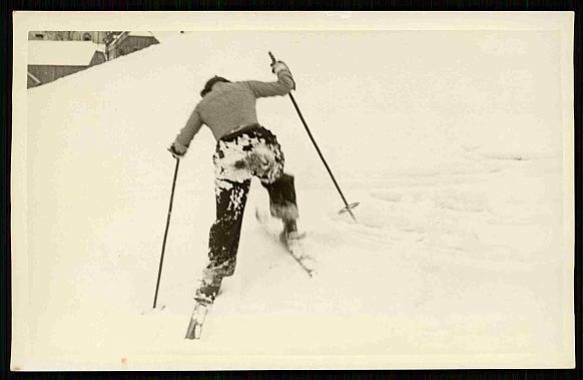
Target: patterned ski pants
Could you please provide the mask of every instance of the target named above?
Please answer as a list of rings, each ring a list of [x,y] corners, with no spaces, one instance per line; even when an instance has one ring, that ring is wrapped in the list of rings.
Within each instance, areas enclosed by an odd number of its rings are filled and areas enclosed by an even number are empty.
[[[276,137],[268,130],[259,125],[225,136],[218,141],[213,159],[215,170],[216,219],[210,230],[209,239],[209,262],[204,271],[202,283],[194,298],[201,302],[212,303],[218,293],[223,277],[230,276],[234,273],[244,211],[252,177],[257,177],[269,193],[271,214],[285,221],[297,219],[298,214],[293,176],[284,173],[284,156]]]

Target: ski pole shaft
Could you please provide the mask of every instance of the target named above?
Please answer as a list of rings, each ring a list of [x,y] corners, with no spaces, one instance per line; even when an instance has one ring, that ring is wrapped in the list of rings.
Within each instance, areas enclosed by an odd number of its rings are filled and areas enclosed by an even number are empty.
[[[290,91],[289,96],[296,111],[307,133],[319,156],[324,165],[336,188],[348,212],[354,221],[356,222],[356,219],[352,211],[333,174],[322,153],[311,132],[306,122],[292,93]],[[274,56],[270,51],[268,53],[273,63],[277,62]]]
[[[333,182],[347,210],[351,216],[356,223],[356,219],[344,195],[341,190],[339,185],[336,180],[331,170],[319,148],[305,121],[301,112],[291,92],[289,95],[292,102],[304,126],[306,131],[316,150],[325,167]]]
[[[156,308],[159,288],[160,283],[163,264],[165,250],[170,221],[171,214],[172,210],[173,200],[176,182],[179,166],[180,160],[176,158],[176,164],[174,172],[171,194],[166,224],[164,236],[163,241],[158,273],[156,286],[153,304],[153,308]]]

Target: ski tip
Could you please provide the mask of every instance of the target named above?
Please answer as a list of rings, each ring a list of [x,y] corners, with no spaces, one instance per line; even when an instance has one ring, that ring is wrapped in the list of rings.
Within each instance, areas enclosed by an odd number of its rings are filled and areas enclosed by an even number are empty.
[[[186,339],[192,340],[196,340],[200,339],[202,329],[202,325],[193,320],[191,320],[186,333],[185,338]]]
[[[195,326],[194,337],[194,339],[199,340],[201,336],[202,330],[202,325],[198,324]]]
[[[185,337],[185,339],[200,339],[201,334],[204,321],[206,317],[208,310],[207,305],[202,305],[204,304],[197,303],[194,308],[193,313],[190,319]]]

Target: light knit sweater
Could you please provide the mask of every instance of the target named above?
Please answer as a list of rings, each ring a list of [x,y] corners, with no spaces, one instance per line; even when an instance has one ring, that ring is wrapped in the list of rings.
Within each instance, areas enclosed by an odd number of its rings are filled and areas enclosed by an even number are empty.
[[[194,137],[198,132],[203,124],[207,125],[211,130],[216,140],[227,134],[247,125],[258,123],[256,111],[256,99],[261,97],[280,96],[288,94],[295,85],[291,73],[285,69],[278,73],[278,80],[273,82],[247,81],[230,83],[224,82],[216,82],[211,92],[207,93],[194,109],[186,123],[175,139],[174,146],[181,151],[186,151]]]

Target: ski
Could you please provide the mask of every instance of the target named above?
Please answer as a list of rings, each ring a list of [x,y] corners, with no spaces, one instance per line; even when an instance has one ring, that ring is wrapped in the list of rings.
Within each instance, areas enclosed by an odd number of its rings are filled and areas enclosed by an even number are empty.
[[[185,337],[185,339],[194,339],[198,340],[201,336],[204,323],[209,310],[210,305],[203,304],[198,302],[196,302],[190,319]]]
[[[309,277],[313,277],[315,270],[309,263],[309,262],[314,260],[310,256],[305,253],[301,240],[306,237],[306,232],[302,233],[291,239],[286,238],[283,233],[277,234],[270,225],[270,221],[271,217],[257,209],[255,215],[257,220],[267,234],[273,237],[275,235],[278,241],[286,251]]]
[[[306,265],[306,261],[310,260],[310,257],[303,253],[303,249],[299,244],[299,239],[286,240],[285,238],[281,237],[280,239],[286,250],[290,255],[300,266],[308,275],[309,277],[313,277],[314,269]],[[304,237],[302,236],[300,239]]]

